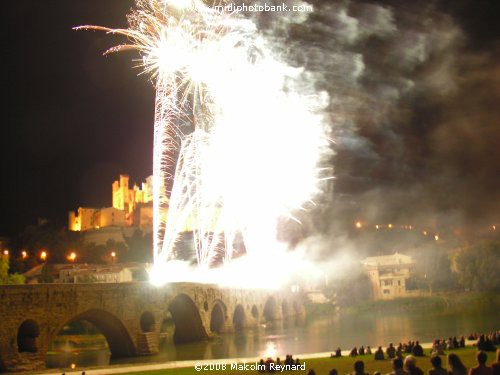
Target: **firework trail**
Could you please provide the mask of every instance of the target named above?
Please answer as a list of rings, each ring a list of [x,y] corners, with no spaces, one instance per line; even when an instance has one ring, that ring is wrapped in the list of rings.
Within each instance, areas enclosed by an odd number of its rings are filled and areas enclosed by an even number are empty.
[[[310,93],[300,94],[293,83],[304,71],[290,68],[276,57],[251,21],[217,11],[196,0],[180,4],[163,0],[137,0],[135,9],[128,17],[130,27],[126,30],[92,26],[82,26],[76,29],[95,29],[125,36],[129,42],[112,48],[105,53],[137,49],[141,57],[137,65],[153,79],[156,89],[154,129],[153,180],[153,241],[155,266],[152,276],[157,282],[182,281],[189,277],[182,271],[176,272],[172,265],[177,264],[176,244],[181,233],[188,230],[193,232],[195,254],[198,266],[204,276],[197,277],[197,281],[209,281],[205,273],[217,259],[221,259],[229,270],[237,238],[243,238],[247,265],[267,259],[280,247],[276,240],[276,224],[279,217],[292,217],[292,211],[300,208],[318,192],[318,163],[326,144],[321,116],[314,111],[327,103],[325,96]],[[252,276],[246,277],[239,272],[238,277],[251,285]]]

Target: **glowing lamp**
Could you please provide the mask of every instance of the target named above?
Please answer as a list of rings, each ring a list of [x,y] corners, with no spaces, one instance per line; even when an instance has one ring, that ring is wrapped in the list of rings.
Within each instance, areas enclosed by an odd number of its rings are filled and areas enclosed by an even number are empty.
[[[28,253],[26,251],[22,251],[21,254],[22,259],[24,259],[28,258]]]
[[[47,253],[46,251],[42,251],[40,255],[40,259],[43,261],[45,261],[47,257]]]
[[[358,221],[358,222],[355,223],[356,228],[358,228],[358,229],[362,228],[362,223]]]
[[[8,256],[9,254],[9,250],[4,250],[3,253],[3,255]]]
[[[68,260],[72,262],[74,262],[76,258],[77,257],[75,252],[71,252],[67,257]]]

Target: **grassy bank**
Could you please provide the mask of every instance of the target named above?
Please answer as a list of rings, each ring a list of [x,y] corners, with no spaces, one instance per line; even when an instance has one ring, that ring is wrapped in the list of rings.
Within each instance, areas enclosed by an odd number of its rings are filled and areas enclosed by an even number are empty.
[[[348,374],[353,372],[353,365],[356,360],[362,360],[365,364],[365,372],[372,374],[376,371],[380,371],[383,375],[393,370],[391,368],[391,360],[375,361],[372,355],[366,355],[354,358],[346,357],[331,359],[333,358],[318,358],[301,360],[301,363],[305,362],[306,366],[306,374],[309,369],[314,369],[317,375],[329,373],[330,369],[335,368],[340,375]],[[214,371],[203,371],[197,372],[194,367],[189,367],[185,368],[178,368],[162,370],[141,372],[133,372],[128,374],[137,375],[169,375],[174,374],[191,375],[203,373],[215,373]],[[457,354],[468,368],[475,366],[476,349],[472,347],[465,348],[449,351]],[[427,356],[417,359],[417,366],[421,368],[426,375],[431,367],[428,353]],[[256,375],[261,373],[254,371],[232,371],[216,371],[216,373],[222,374],[239,374],[244,373],[248,375]],[[488,364],[494,362],[495,353],[488,353]],[[446,358],[443,356],[443,362],[446,367]],[[303,373],[303,371],[298,372],[286,372],[290,374],[295,373]],[[229,364],[232,362],[229,358],[225,363]]]
[[[344,312],[353,313],[396,313],[400,312],[409,313],[442,313],[462,311],[473,312],[495,311],[500,309],[500,295],[492,293],[485,293],[466,292],[462,293],[446,293],[429,296],[425,296],[407,297],[382,301],[368,300],[354,306],[347,308]]]

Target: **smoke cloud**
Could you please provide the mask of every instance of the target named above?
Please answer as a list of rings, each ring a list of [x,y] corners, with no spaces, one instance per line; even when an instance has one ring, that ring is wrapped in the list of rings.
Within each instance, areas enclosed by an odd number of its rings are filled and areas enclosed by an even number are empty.
[[[451,3],[441,2],[423,2],[334,0],[330,1],[311,1],[314,12],[251,13],[259,28],[275,46],[275,50],[292,66],[303,67],[318,91],[326,91],[330,98],[325,114],[332,139],[333,157],[325,163],[334,167],[334,192],[327,196],[328,208],[324,204],[315,211],[317,218],[304,221],[299,236],[306,237],[318,231],[333,235],[345,229],[338,222],[350,223],[357,218],[370,222],[394,222],[438,226],[458,226],[468,223],[482,225],[493,222],[500,211],[500,170],[498,110],[500,68],[498,64],[500,48],[494,42],[483,44],[481,51],[475,48],[473,36],[463,27]],[[291,1],[289,5],[309,5],[301,1]]]

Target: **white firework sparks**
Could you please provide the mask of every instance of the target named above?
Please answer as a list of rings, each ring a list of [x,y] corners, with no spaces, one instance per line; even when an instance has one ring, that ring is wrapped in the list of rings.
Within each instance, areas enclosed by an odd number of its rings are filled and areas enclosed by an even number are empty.
[[[286,259],[283,245],[278,244],[276,237],[277,220],[282,217],[292,217],[291,211],[298,209],[318,193],[318,163],[326,144],[321,116],[314,112],[325,104],[324,95],[302,95],[292,87],[295,78],[303,72],[299,69],[290,68],[276,57],[251,21],[217,11],[196,0],[187,2],[183,5],[168,0],[138,0],[136,9],[129,17],[130,28],[124,30],[84,25],[78,29],[96,29],[126,36],[130,42],[110,49],[107,53],[130,49],[138,50],[141,56],[139,63],[144,72],[151,75],[156,88],[154,129],[153,192],[154,269],[150,276],[156,283],[191,280],[256,286],[255,270],[268,260],[280,262]],[[176,246],[180,233],[192,230],[197,263],[196,271],[190,271],[176,259]],[[277,286],[291,267],[284,265],[284,273],[273,271],[277,280],[266,280],[265,287]],[[233,252],[240,237],[247,253],[238,260],[233,260]],[[225,265],[214,270],[210,266],[221,260]]]

